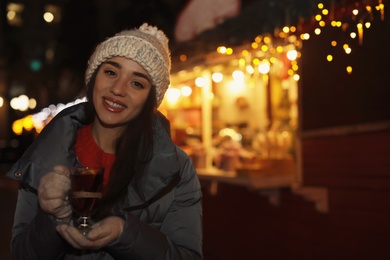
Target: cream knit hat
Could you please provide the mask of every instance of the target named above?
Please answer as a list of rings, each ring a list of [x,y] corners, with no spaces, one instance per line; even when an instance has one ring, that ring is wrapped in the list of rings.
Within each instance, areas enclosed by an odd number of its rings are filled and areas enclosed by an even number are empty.
[[[168,46],[168,39],[164,33],[156,27],[145,23],[137,29],[127,30],[118,33],[112,37],[108,38],[97,46],[94,52],[88,61],[88,65],[85,76],[85,83],[88,84],[94,72],[101,63],[112,57],[117,56],[125,57],[135,61],[147,71],[152,80],[152,84],[156,87],[157,107],[161,104],[162,101],[170,83],[171,55]]]

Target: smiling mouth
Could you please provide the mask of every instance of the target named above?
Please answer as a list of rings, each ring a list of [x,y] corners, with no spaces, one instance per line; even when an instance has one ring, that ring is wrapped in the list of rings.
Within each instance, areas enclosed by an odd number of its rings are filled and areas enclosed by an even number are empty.
[[[119,104],[115,102],[111,101],[107,99],[104,99],[104,102],[109,106],[115,109],[122,109],[126,108],[126,106]]]

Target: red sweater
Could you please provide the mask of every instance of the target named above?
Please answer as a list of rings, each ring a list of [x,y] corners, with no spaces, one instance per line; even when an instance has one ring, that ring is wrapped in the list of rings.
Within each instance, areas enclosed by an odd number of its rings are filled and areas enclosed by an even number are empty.
[[[108,183],[109,175],[111,171],[112,166],[115,160],[115,154],[106,153],[98,146],[93,137],[91,132],[92,124],[90,124],[85,127],[79,129],[78,132],[75,147],[76,154],[78,158],[82,165],[87,166],[98,166],[106,168],[104,174],[103,186],[106,187]]]

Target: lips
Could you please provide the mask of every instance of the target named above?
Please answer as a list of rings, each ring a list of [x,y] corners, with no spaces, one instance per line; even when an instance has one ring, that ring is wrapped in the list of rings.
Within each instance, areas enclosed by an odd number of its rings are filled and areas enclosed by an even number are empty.
[[[127,106],[121,102],[117,100],[112,99],[108,97],[103,97],[103,106],[108,110],[112,112],[120,112],[127,108]]]

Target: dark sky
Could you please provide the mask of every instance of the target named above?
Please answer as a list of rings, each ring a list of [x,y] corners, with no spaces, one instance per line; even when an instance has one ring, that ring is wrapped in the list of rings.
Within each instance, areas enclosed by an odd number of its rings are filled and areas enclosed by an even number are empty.
[[[177,14],[188,0],[175,1],[171,0],[161,1],[152,0],[132,1],[122,1],[68,0],[63,7],[62,21],[60,27],[59,41],[67,53],[67,62],[73,63],[79,60],[86,60],[90,54],[94,45],[107,37],[112,35],[121,30],[137,27],[145,21],[157,26],[166,32],[169,38],[173,38],[173,30],[175,23]]]

